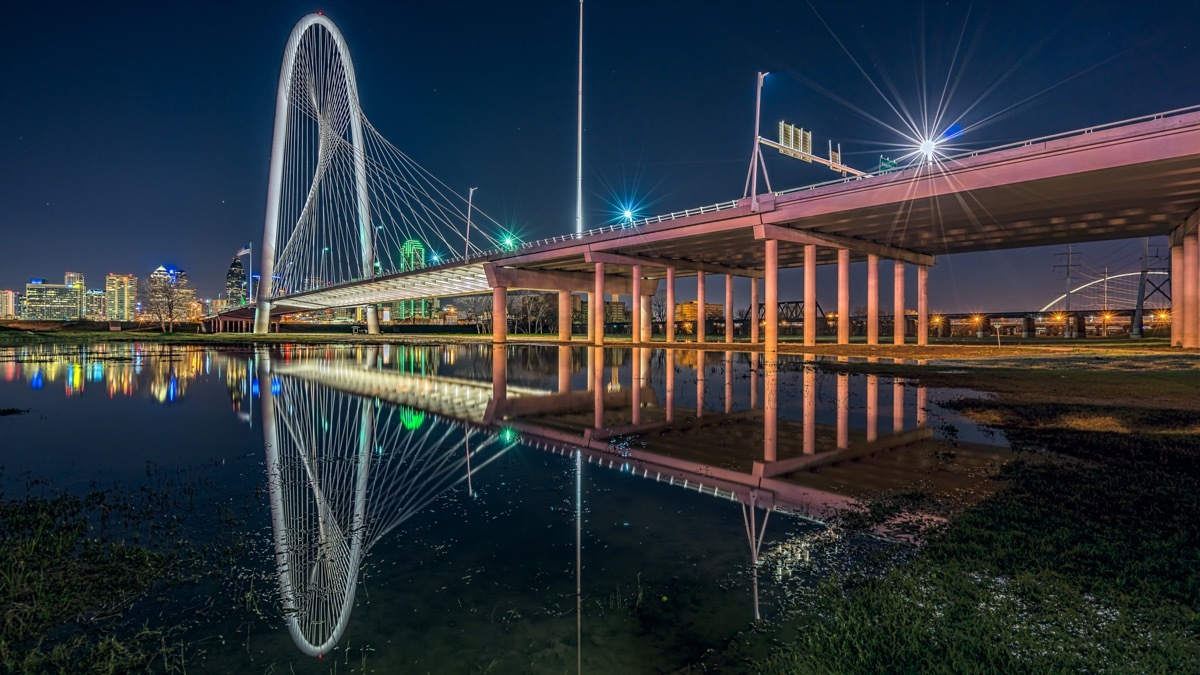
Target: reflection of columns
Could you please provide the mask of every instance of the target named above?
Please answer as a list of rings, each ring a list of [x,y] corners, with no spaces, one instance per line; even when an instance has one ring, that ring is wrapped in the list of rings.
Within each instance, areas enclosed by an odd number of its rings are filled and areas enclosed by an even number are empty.
[[[917,390],[917,418],[916,423],[919,428],[925,427],[927,423],[927,390],[925,386],[918,385]]]
[[[572,336],[572,328],[571,305],[572,295],[570,291],[560,291],[558,295],[558,320],[559,340],[564,341],[570,341]]]
[[[814,346],[816,341],[817,322],[816,280],[817,248],[814,244],[804,245],[804,278],[803,337],[805,346]]]
[[[898,434],[904,430],[904,391],[904,381],[900,378],[893,378],[893,431]]]
[[[724,309],[725,329],[725,343],[731,343],[735,340],[733,331],[734,327],[733,296],[733,275],[725,274],[725,305]]]
[[[765,462],[772,462],[777,460],[777,424],[778,402],[778,358],[776,353],[766,353],[764,357],[764,405],[763,409],[764,429],[764,441],[763,458]]]
[[[757,344],[759,340],[759,280],[755,278],[751,277],[750,300],[750,312],[749,316],[750,324],[750,344]]]
[[[733,398],[733,352],[727,350],[724,354],[724,410],[727,415],[732,412]]]
[[[1178,302],[1172,302],[1171,329],[1171,346],[1182,346],[1183,327],[1184,323],[1183,319],[1186,314],[1182,301],[1184,284],[1183,279],[1183,247],[1180,243],[1170,246],[1171,263],[1169,279],[1171,285],[1170,290],[1172,299],[1178,299]]]
[[[665,340],[668,344],[675,342],[675,268],[668,266],[666,281],[666,311]]]
[[[805,364],[803,378],[803,454],[815,454],[815,441],[817,397],[816,373],[815,364]]]
[[[631,265],[632,284],[631,307],[631,328],[630,341],[634,344],[638,343],[642,338],[641,328],[642,326],[641,303],[641,283],[642,269],[641,265]]]
[[[587,359],[586,388],[590,390],[593,383],[594,373],[597,366],[595,362],[595,351],[590,348],[587,351]]]
[[[696,405],[695,403],[696,417],[698,418],[703,416],[705,389],[705,366],[704,361],[705,351],[697,351],[696,380]]]
[[[604,342],[605,303],[604,298],[604,264],[598,261],[595,265],[594,283],[595,281],[594,298],[595,302],[591,303],[590,308],[592,327],[593,342],[595,346],[602,346]]]
[[[1200,345],[1200,256],[1200,241],[1198,233],[1194,232],[1183,236],[1183,274],[1184,290],[1182,301],[1185,311],[1184,317],[1183,346],[1187,348],[1194,348]]]
[[[675,386],[675,349],[666,348],[665,379],[665,406],[666,404],[665,418],[667,422],[672,422],[674,418]]]
[[[501,344],[495,344],[492,350],[492,369],[493,391],[493,400],[499,409],[507,398],[507,351],[505,346]]]
[[[878,376],[870,373],[866,378],[867,396],[866,413],[867,417],[866,434],[866,439],[868,443],[876,440],[878,436]]]
[[[838,288],[838,344],[848,344],[851,332],[850,305],[850,251],[846,249],[839,249],[837,254]]]
[[[631,356],[631,403],[631,424],[636,426],[641,424],[641,394],[643,373],[642,371],[641,348],[633,348]]]
[[[765,286],[764,301],[764,329],[765,333],[764,352],[769,355],[777,353],[778,349],[778,240],[764,240],[764,266],[765,270],[764,281]]]
[[[929,323],[928,308],[928,273],[929,269],[927,265],[917,265],[917,286],[918,290],[917,309],[918,316],[917,325],[917,346],[926,346],[928,342]]]
[[[696,326],[696,342],[701,343],[705,342],[706,324],[706,286],[705,282],[706,274],[702,271],[697,274],[697,315],[695,324]]]
[[[877,255],[869,254],[867,258],[868,283],[867,294],[867,345],[877,345],[879,336],[879,259]]]
[[[604,388],[603,384],[604,364],[603,360],[604,356],[603,348],[597,347],[592,347],[594,365],[593,370],[593,378],[591,384],[594,396],[594,428],[598,430],[603,428],[604,424]],[[603,297],[600,293],[597,297]]]
[[[893,263],[894,271],[894,305],[893,340],[895,345],[903,345],[905,341],[906,324],[905,305],[905,279],[904,274],[905,270],[903,261],[896,259]]]
[[[755,410],[758,406],[758,387],[759,383],[758,360],[758,356],[753,353],[749,353],[750,363],[750,409]]]
[[[492,315],[493,331],[493,343],[502,344],[506,342],[507,330],[507,289],[503,287],[497,287],[493,289],[493,311]]]
[[[590,292],[586,294],[588,306],[588,312],[584,319],[586,326],[586,340],[589,345],[593,342],[593,312],[596,305],[596,294]]]
[[[571,390],[571,348],[566,346],[561,346],[558,350],[558,393],[569,393]]]
[[[837,375],[837,392],[836,396],[837,416],[836,446],[839,450],[848,448],[849,430],[849,387],[850,377],[848,373],[840,372]]]

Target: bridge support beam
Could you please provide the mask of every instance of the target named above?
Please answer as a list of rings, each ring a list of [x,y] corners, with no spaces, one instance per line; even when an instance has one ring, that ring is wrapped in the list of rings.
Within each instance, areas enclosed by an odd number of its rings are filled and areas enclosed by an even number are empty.
[[[869,253],[867,260],[868,281],[867,286],[867,345],[877,345],[879,338],[879,256]]]
[[[638,344],[642,339],[642,317],[641,313],[642,285],[642,269],[641,265],[633,265],[631,268],[632,281],[630,314],[631,328],[630,340],[632,344]]]
[[[917,268],[917,287],[918,291],[917,306],[917,346],[928,346],[929,319],[928,312],[928,266],[920,264]]]
[[[750,297],[750,312],[749,316],[750,326],[750,344],[757,344],[759,341],[759,280],[756,278],[751,278]]]
[[[817,245],[807,243],[804,247],[804,278],[803,337],[805,346],[815,346],[816,341],[817,325],[816,275],[817,263]]]
[[[493,343],[500,344],[506,343],[507,339],[507,288],[503,287],[495,287],[493,290],[493,308],[492,315]]]
[[[595,346],[603,346],[604,340],[605,307],[604,300],[604,263],[596,262],[594,280],[595,285],[594,296],[595,302],[591,303],[590,308],[593,340]]]
[[[590,345],[593,341],[593,312],[596,305],[596,297],[593,292],[589,292],[585,295],[588,306],[587,314],[584,318],[586,326],[586,334],[585,341]]]
[[[380,329],[378,311],[378,307],[374,303],[366,306],[365,311],[367,327],[367,331],[369,335],[376,335],[380,334]]]
[[[558,295],[558,323],[559,341],[569,341],[572,339],[572,324],[571,307],[572,295],[570,291],[560,291]]]
[[[850,249],[839,249],[837,255],[838,291],[838,345],[844,345],[849,343],[851,330],[850,295]]]
[[[1183,293],[1182,302],[1184,313],[1183,348],[1200,348],[1200,298],[1200,251],[1200,238],[1197,232],[1183,235]]]
[[[904,262],[896,259],[893,264],[894,268],[894,309],[893,332],[893,344],[898,345],[904,345],[906,329],[905,298],[905,271]]]
[[[1183,318],[1185,311],[1182,306],[1183,272],[1183,247],[1181,242],[1171,244],[1170,251],[1171,258],[1170,267],[1170,277],[1172,305],[1171,324],[1171,346],[1183,347]]]
[[[706,291],[705,284],[706,274],[702,271],[697,274],[697,312],[695,324],[695,340],[697,344],[705,343],[706,323]]]
[[[765,272],[764,283],[765,287],[764,298],[764,352],[769,357],[775,355],[778,350],[778,314],[779,310],[778,301],[778,240],[770,239],[764,241],[764,264]]]
[[[733,299],[733,275],[725,274],[725,305],[724,309],[725,329],[725,343],[732,343],[734,340],[734,322]]]
[[[673,344],[675,341],[675,267],[668,267],[666,281],[666,314],[665,339],[667,344]]]

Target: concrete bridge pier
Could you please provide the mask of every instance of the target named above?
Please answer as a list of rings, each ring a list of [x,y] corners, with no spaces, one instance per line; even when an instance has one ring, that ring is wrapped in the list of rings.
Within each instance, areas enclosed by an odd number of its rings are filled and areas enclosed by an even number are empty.
[[[778,353],[778,240],[768,239],[764,241],[764,266],[765,270],[764,281],[765,290],[764,295],[764,352],[768,357]]]
[[[507,340],[507,287],[498,286],[493,288],[493,308],[492,315],[493,343],[498,344],[504,344]]]
[[[705,285],[706,274],[701,270],[697,275],[697,314],[695,324],[695,343],[700,344],[705,343],[706,323],[706,283]]]
[[[733,300],[733,275],[725,274],[725,304],[724,308],[725,330],[725,343],[732,343],[734,340],[734,323]]]
[[[641,315],[641,342],[648,343],[652,341],[653,337],[653,325],[651,309],[651,294],[642,294],[639,300],[639,311]]]
[[[757,344],[759,341],[759,280],[751,276],[750,301],[750,336],[749,340],[750,344]]]
[[[917,346],[927,346],[929,329],[928,296],[928,275],[929,269],[928,265],[917,265],[917,283],[918,289],[917,310],[918,314],[917,327]]]
[[[817,324],[816,278],[817,260],[817,248],[815,244],[804,245],[804,256],[803,260],[804,274],[803,340],[805,346],[814,346],[816,342]]]
[[[867,345],[877,345],[879,338],[879,257],[870,253],[867,258],[868,282],[867,315]]]
[[[378,312],[378,307],[374,303],[366,306],[365,310],[367,329],[368,335],[376,335],[380,334],[380,328]],[[268,320],[268,331],[269,329],[269,318]]]
[[[586,337],[585,339],[588,344],[592,343],[594,339],[593,332],[593,315],[592,313],[596,305],[596,297],[594,293],[588,292],[586,296],[588,307],[587,315],[585,316],[586,330]]]
[[[893,345],[905,345],[906,324],[905,303],[905,269],[904,262],[898,259],[893,261],[894,273],[894,297],[893,320]]]
[[[1182,298],[1183,318],[1183,330],[1182,347],[1187,348],[1195,348],[1200,347],[1200,256],[1200,234],[1194,231],[1183,236],[1183,291]]]
[[[604,324],[605,320],[604,291],[604,262],[595,262],[595,277],[594,302],[590,303],[589,310],[591,321],[591,330],[594,346],[601,347],[604,343]]]
[[[630,313],[631,327],[630,340],[631,344],[638,344],[642,339],[642,316],[641,312],[642,266],[636,264],[631,266],[632,285],[631,290],[631,302]]]
[[[1177,242],[1173,236],[1170,248],[1171,261],[1170,266],[1170,273],[1171,295],[1173,302],[1171,321],[1171,346],[1183,347],[1183,317],[1185,312],[1182,301],[1183,282],[1182,277],[1183,267],[1183,248],[1181,239]],[[1175,302],[1176,298],[1180,302]]]
[[[851,329],[850,286],[850,249],[838,249],[837,258],[838,288],[838,337],[836,342],[840,345],[849,344]]]
[[[675,321],[676,317],[675,306],[675,267],[668,267],[666,279],[666,311],[665,340],[667,344],[673,344],[675,341]]]
[[[572,338],[572,326],[571,305],[572,295],[570,291],[560,291],[558,295],[558,340],[569,342]]]

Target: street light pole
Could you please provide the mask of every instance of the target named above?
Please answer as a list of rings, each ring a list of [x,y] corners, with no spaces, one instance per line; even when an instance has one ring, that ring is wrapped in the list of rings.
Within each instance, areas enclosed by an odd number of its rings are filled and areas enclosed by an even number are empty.
[[[473,193],[478,188],[474,187],[469,188],[466,222],[466,229],[464,249],[464,263],[469,257],[469,236],[471,224],[471,216],[473,197]]]
[[[757,182],[758,164],[760,160],[760,147],[759,143],[761,102],[761,93],[764,80],[769,72],[758,72],[757,77],[754,134],[752,155],[750,169],[750,182],[751,212],[758,212],[759,206],[757,195]]]
[[[583,90],[583,0],[580,0],[579,5],[578,75],[577,131],[577,178],[576,213],[576,235],[581,236],[583,231],[582,214],[582,134]]]

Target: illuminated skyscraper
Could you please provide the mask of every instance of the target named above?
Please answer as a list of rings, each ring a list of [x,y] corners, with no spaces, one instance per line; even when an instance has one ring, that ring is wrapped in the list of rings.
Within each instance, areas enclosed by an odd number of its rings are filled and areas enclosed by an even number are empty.
[[[111,273],[106,277],[105,290],[106,299],[105,304],[106,318],[110,321],[131,321],[136,320],[137,278],[132,275],[116,275]]]
[[[226,298],[229,307],[235,307],[245,305],[247,300],[247,288],[245,271],[239,259],[235,257],[229,267],[226,277]]]
[[[77,320],[82,316],[84,290],[82,285],[46,284],[43,279],[33,279],[26,285],[25,302],[22,318],[41,320]]]
[[[84,317],[90,320],[101,321],[106,320],[107,316],[106,309],[106,291],[99,289],[94,289],[85,291],[85,308]]]
[[[0,319],[14,318],[18,316],[17,297],[17,292],[10,290],[0,290]]]
[[[426,299],[413,299],[395,303],[393,311],[393,319],[401,321],[416,318],[428,318],[431,307],[430,301]],[[425,249],[423,243],[418,240],[411,239],[404,242],[401,252],[401,271],[409,271],[425,268]]]
[[[73,272],[66,272],[64,276],[64,285],[79,288],[79,301],[80,303],[77,318],[82,318],[86,313],[86,287],[83,273]]]

